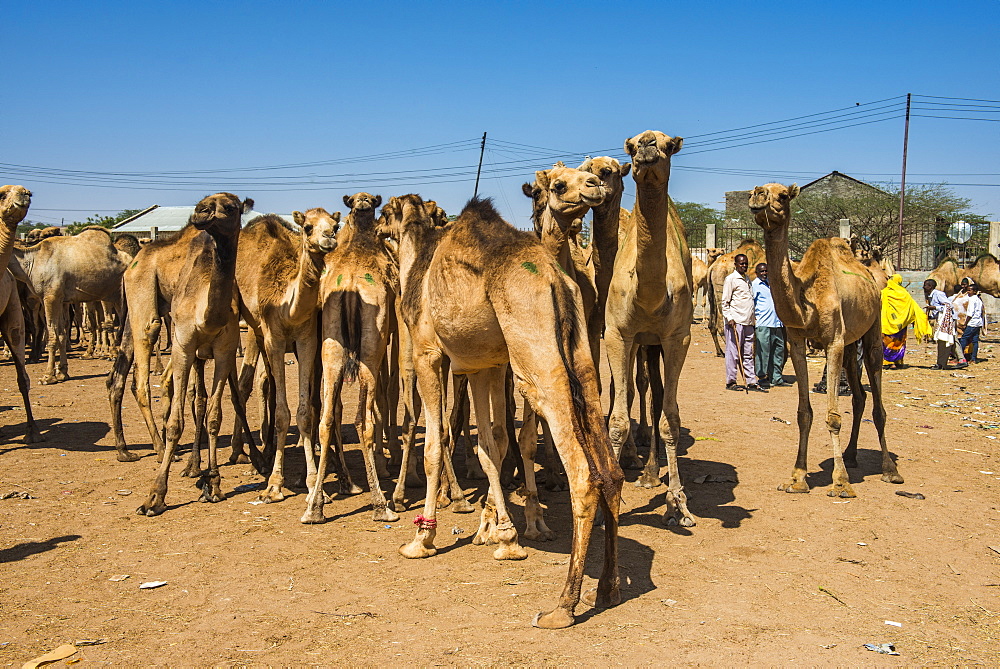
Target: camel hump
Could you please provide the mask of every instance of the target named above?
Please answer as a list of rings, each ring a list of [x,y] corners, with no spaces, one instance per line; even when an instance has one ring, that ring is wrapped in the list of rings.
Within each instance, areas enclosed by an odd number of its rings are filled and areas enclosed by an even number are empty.
[[[504,221],[496,209],[492,198],[488,197],[473,196],[466,204],[461,213],[459,219],[468,216],[474,216],[486,222]]]

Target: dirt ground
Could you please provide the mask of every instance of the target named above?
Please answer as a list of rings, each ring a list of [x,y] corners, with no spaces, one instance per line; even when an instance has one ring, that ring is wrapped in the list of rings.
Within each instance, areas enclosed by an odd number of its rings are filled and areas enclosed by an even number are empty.
[[[254,505],[257,493],[233,488],[261,481],[246,465],[223,467],[225,502],[198,504],[198,492],[175,464],[165,514],[152,519],[134,514],[151,483],[156,464],[134,399],[125,397],[126,436],[143,458],[127,465],[114,460],[104,382],[109,362],[71,359],[71,381],[55,386],[37,386],[41,365],[30,365],[35,413],[47,442],[23,445],[24,416],[10,363],[0,364],[0,495],[20,491],[33,497],[0,500],[0,663],[15,666],[63,644],[96,639],[106,643],[79,647],[70,662],[123,665],[653,664],[718,665],[1000,664],[1000,457],[996,345],[985,343],[979,354],[989,360],[956,373],[932,371],[931,346],[910,346],[908,368],[884,373],[888,440],[906,484],[880,482],[878,441],[871,423],[863,423],[859,469],[850,472],[857,499],[828,498],[832,461],[818,395],[809,462],[811,495],[775,491],[791,472],[796,450],[795,386],[750,395],[724,391],[723,367],[703,326],[697,325],[681,381],[682,471],[697,527],[665,528],[661,522],[664,491],[625,487],[620,536],[624,602],[613,610],[591,611],[581,604],[576,627],[554,632],[530,627],[535,612],[552,609],[565,578],[569,534],[567,493],[545,493],[548,522],[559,535],[554,543],[524,542],[530,555],[522,562],[494,562],[491,548],[470,545],[479,516],[440,512],[437,557],[407,561],[395,549],[413,536],[419,491],[411,491],[410,507],[397,523],[372,523],[366,493],[327,504],[325,525],[302,526],[303,489],[274,505]],[[893,642],[900,656],[875,655],[862,644]],[[348,455],[354,477],[363,482],[363,464],[355,442]],[[596,532],[585,587],[590,587],[600,565]],[[477,503],[486,489],[481,481],[462,481]],[[289,450],[292,469],[301,469],[301,450]],[[521,498],[513,496],[516,522],[522,527]],[[146,581],[167,581],[163,588],[139,590]],[[920,492],[924,500],[897,496],[896,491]],[[817,379],[823,360],[814,359],[809,370]],[[739,483],[709,481],[706,474]]]

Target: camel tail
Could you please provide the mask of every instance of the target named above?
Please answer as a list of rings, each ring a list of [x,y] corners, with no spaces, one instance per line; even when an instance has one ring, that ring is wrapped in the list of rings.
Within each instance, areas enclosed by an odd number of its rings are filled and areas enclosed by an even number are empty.
[[[711,280],[711,268],[706,276],[705,285],[705,293],[708,311],[708,327],[711,332],[716,332],[719,325],[718,320],[716,297],[714,290],[714,286]]]
[[[341,324],[342,334],[346,355],[346,359],[344,367],[344,377],[346,381],[353,382],[357,380],[359,367],[358,359],[360,354],[362,333],[361,310],[361,298],[357,292],[351,291],[343,293],[341,301]]]

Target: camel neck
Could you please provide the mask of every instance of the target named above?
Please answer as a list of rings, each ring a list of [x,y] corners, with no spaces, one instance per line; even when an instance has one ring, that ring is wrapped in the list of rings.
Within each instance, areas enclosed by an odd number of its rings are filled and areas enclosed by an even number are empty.
[[[764,233],[765,253],[772,297],[777,315],[787,327],[804,327],[804,316],[798,298],[801,292],[801,282],[794,273],[788,253],[788,224]]]
[[[13,249],[14,241],[16,237],[16,224],[12,230],[7,226],[6,222],[0,221],[0,268],[5,267],[9,262]]]
[[[619,189],[602,203],[593,209],[592,234],[592,260],[599,287],[610,282],[615,256],[617,251],[620,220],[620,205],[623,191]]]
[[[656,302],[662,299],[666,289],[665,281],[667,265],[666,256],[666,247],[668,207],[667,183],[660,186],[649,186],[637,182],[637,195],[632,217],[636,248],[636,263],[635,272],[638,283],[637,297],[640,302]]]
[[[564,271],[568,274],[572,271],[573,265],[571,256],[569,234],[568,230],[576,221],[570,221],[566,224],[558,220],[551,210],[547,208],[541,214],[540,221],[542,232],[542,244],[555,258]]]
[[[300,240],[301,247],[297,274],[295,280],[292,284],[292,292],[289,310],[289,319],[295,323],[300,323],[306,320],[315,311],[320,287],[320,278],[325,268],[325,253],[311,250],[305,240]]]
[[[207,299],[205,307],[205,323],[211,329],[220,329],[228,323],[235,291],[236,260],[239,233],[231,236],[225,235],[214,235],[209,233],[214,242],[213,248],[209,251],[213,257],[213,270],[207,282]]]

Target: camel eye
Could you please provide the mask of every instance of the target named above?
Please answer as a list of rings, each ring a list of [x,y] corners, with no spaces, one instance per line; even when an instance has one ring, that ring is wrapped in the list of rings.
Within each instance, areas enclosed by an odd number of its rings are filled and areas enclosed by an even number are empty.
[[[788,195],[786,193],[782,193],[779,195],[779,199],[783,200],[787,200],[788,199]]]
[[[314,229],[312,224],[308,224],[304,226],[304,231],[306,235],[311,235]]]
[[[601,178],[608,178],[611,174],[612,170],[610,168],[606,167],[602,169],[601,168],[600,174]]]
[[[558,194],[562,194],[566,192],[567,188],[566,184],[560,181],[555,183],[553,190]]]

